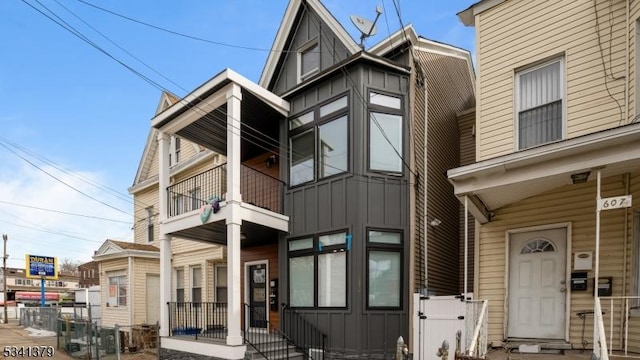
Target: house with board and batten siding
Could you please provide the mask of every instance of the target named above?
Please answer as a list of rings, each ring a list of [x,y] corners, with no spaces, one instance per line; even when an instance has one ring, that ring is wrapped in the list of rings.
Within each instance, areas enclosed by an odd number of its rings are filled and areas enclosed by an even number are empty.
[[[489,341],[495,346],[517,347],[524,344],[543,349],[592,348],[598,358],[607,358],[604,350],[640,352],[640,315],[637,311],[640,288],[640,148],[639,97],[640,1],[518,1],[482,0],[458,14],[463,23],[476,28],[478,77],[475,129],[476,157],[473,163],[448,170],[448,176],[458,197],[476,219],[476,264],[474,294],[489,301]]]
[[[329,358],[395,359],[397,338],[412,339],[413,294],[458,295],[465,291],[462,256],[460,205],[446,176],[446,170],[461,165],[460,131],[471,131],[467,125],[475,103],[473,64],[468,51],[420,37],[409,25],[368,50],[362,50],[319,0],[290,0],[259,81],[254,82],[227,68],[179,100],[174,98],[152,118],[150,134],[138,175],[149,180],[137,181],[131,191],[136,194],[137,223],[158,232],[152,243],[160,249],[160,358],[171,359],[186,356],[196,359],[239,359],[259,353],[269,358]],[[172,166],[178,144],[200,150],[191,158]],[[156,220],[146,224],[144,210],[157,203]],[[473,287],[472,261],[466,286]]]

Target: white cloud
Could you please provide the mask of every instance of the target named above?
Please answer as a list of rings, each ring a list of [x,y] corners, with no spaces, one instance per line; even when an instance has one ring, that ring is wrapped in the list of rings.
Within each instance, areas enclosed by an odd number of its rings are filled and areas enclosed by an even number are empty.
[[[94,251],[108,238],[124,240],[133,240],[131,225],[133,217],[99,203],[83,195],[28,164],[9,157],[0,160],[0,201],[27,205],[65,212],[81,214],[131,222],[128,224],[61,214],[0,203],[0,233],[8,234],[7,251],[9,255],[8,267],[25,267],[25,254],[32,254],[57,257],[60,261],[66,258],[83,261],[90,261]],[[101,174],[80,171],[69,174],[65,174],[50,166],[42,165],[43,169],[66,183],[95,198],[116,208],[131,214],[133,206],[128,202],[82,181],[79,176],[99,184],[103,183]]]

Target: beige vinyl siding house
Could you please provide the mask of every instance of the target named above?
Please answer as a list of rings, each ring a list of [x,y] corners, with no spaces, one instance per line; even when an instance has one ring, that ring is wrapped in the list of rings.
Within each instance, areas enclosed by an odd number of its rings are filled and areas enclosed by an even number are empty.
[[[107,327],[116,325],[117,324],[131,324],[130,311],[129,312],[130,296],[131,295],[127,294],[127,305],[123,306],[105,306],[108,304],[109,290],[109,276],[125,276],[128,284],[129,279],[128,274],[128,263],[127,259],[118,259],[118,260],[105,263],[101,262],[99,268],[100,273],[102,318],[102,325]]]
[[[475,129],[476,161],[448,171],[449,178],[459,199],[471,202],[470,212],[476,216],[476,271],[474,289],[475,297],[489,300],[489,342],[498,346],[524,337],[532,344],[591,348],[594,341],[594,284],[597,272],[601,286],[610,276],[613,297],[640,296],[640,232],[638,225],[640,178],[640,124],[636,123],[638,28],[640,1],[497,1],[483,0],[458,14],[463,22],[476,28],[478,76]],[[611,300],[602,295],[603,319],[608,337],[611,324],[615,337],[606,340],[609,348],[640,352],[640,313],[633,311],[627,319],[623,300]],[[596,199],[598,188],[597,175],[601,175],[601,198],[631,195],[634,206],[600,212],[599,250],[596,246]],[[581,272],[587,272],[587,290],[572,289],[570,280]],[[594,256],[585,270],[575,262],[584,251]],[[589,311],[584,322],[577,314]],[[581,174],[587,177],[580,182],[576,176]]]

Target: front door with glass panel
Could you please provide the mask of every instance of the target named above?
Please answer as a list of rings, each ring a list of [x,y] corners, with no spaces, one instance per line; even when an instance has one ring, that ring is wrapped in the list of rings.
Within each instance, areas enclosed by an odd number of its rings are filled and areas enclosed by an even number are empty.
[[[566,260],[567,232],[566,228],[553,229],[511,234],[509,257],[508,338],[565,339],[566,286]]]
[[[249,302],[250,307],[249,314],[249,321],[250,327],[259,328],[267,328],[267,284],[268,280],[266,264],[257,264],[248,266],[248,280]]]

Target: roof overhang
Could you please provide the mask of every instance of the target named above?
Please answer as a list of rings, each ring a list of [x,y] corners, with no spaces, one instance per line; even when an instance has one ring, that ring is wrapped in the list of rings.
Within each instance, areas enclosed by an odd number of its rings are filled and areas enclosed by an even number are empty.
[[[640,122],[529,149],[449,170],[447,175],[454,188],[455,195],[462,201],[466,195],[470,200],[470,212],[481,222],[490,222],[490,213],[499,208],[571,183],[571,175],[588,171],[600,170],[604,176],[611,176],[625,173],[640,168]],[[593,180],[596,176],[590,176],[589,181]]]
[[[466,26],[475,26],[475,16],[480,13],[500,4],[507,0],[480,0],[470,6],[466,9],[458,13],[457,14],[461,22]]]
[[[212,111],[226,103],[227,98],[226,87],[232,83],[239,85],[243,91],[247,91],[262,102],[283,115],[287,116],[290,109],[290,104],[285,100],[230,69],[225,69],[182,99],[164,111],[154,117],[151,121],[152,127],[174,133],[177,131],[171,129],[170,121],[185,113],[182,127],[201,118],[203,112]],[[187,112],[195,107],[197,111]]]

